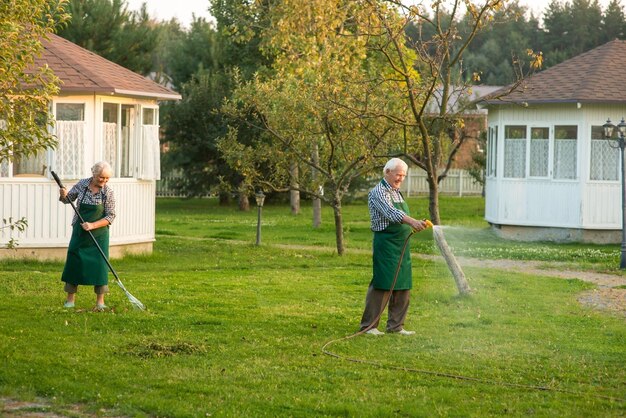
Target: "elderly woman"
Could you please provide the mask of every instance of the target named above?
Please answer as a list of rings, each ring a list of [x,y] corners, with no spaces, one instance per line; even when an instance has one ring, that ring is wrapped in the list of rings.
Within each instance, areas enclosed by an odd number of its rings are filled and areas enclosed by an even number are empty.
[[[91,233],[108,259],[109,245],[109,226],[115,218],[115,200],[113,191],[107,184],[112,174],[112,167],[106,162],[98,162],[91,169],[92,177],[83,179],[76,183],[68,193],[65,188],[60,188],[60,201],[66,204],[76,200],[76,209],[85,222],[81,224],[79,217],[75,214],[72,222],[73,230],[67,253],[67,257],[61,281],[65,282],[65,289],[67,297],[64,307],[73,308],[75,304],[75,296],[79,285],[93,285],[96,296],[96,305],[94,310],[101,311],[107,309],[103,298],[108,291],[108,266],[89,234]]]
[[[404,330],[404,322],[408,311],[412,278],[410,254],[407,250],[401,259],[402,249],[412,230],[421,231],[426,228],[426,222],[411,218],[408,206],[399,189],[406,176],[408,167],[406,163],[398,158],[392,158],[386,164],[383,170],[383,179],[368,194],[368,205],[370,214],[371,228],[374,233],[373,246],[373,276],[366,295],[365,308],[359,328],[369,334],[384,335],[377,328],[385,299],[389,294],[388,317],[385,331],[404,335],[411,335],[415,332]],[[395,274],[399,265],[397,281],[391,290]]]

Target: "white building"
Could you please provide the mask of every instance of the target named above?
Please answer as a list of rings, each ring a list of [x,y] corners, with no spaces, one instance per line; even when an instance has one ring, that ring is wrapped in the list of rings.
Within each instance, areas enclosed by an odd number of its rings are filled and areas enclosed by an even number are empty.
[[[0,247],[12,237],[18,240],[18,250],[0,249],[0,257],[30,256],[40,258],[64,258],[71,234],[72,207],[58,202],[58,187],[50,175],[50,170],[56,171],[68,189],[79,179],[91,176],[90,168],[96,161],[107,160],[114,168],[114,176],[109,183],[117,196],[116,219],[111,227],[110,250],[111,257],[120,256],[127,252],[150,252],[155,238],[155,182],[160,176],[159,141],[159,100],[180,100],[178,94],[55,35],[50,35],[50,39],[43,42],[45,50],[35,63],[38,67],[46,63],[62,81],[60,94],[51,101],[51,112],[55,119],[54,133],[58,139],[58,147],[30,158],[16,159],[0,164],[0,219],[27,219],[28,227],[23,233],[11,232],[6,228],[0,231]]]
[[[604,243],[620,241],[622,228],[620,154],[615,141],[603,138],[602,125],[610,118],[616,125],[626,114],[626,98],[622,86],[626,85],[626,67],[621,60],[626,54],[626,41],[616,40],[529,77],[518,90],[507,96],[495,98],[503,89],[495,93],[483,103],[488,109],[488,158],[486,170],[486,202],[485,217],[504,237],[527,240],[579,241]]]

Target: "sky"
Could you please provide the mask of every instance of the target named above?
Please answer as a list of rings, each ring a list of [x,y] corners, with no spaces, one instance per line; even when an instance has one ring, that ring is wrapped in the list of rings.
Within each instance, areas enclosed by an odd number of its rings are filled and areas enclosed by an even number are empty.
[[[130,10],[139,10],[144,2],[147,4],[147,10],[150,16],[159,20],[169,20],[174,17],[186,27],[189,27],[192,20],[192,13],[198,17],[211,18],[208,10],[209,4],[209,0],[126,0]],[[539,16],[551,0],[518,0],[519,4],[527,6],[534,12],[535,16]],[[610,0],[600,0],[601,9],[605,9]],[[564,2],[567,0],[560,0]]]

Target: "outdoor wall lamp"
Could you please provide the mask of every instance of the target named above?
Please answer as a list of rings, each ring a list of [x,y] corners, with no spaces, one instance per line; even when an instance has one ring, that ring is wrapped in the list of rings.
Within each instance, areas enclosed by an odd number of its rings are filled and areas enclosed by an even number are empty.
[[[259,246],[261,241],[261,213],[265,198],[265,195],[262,190],[259,190],[255,195],[258,211],[257,222],[257,226],[256,245]]]
[[[621,121],[617,126],[617,138],[613,138],[613,133],[616,127],[616,126],[611,123],[610,119],[603,125],[604,137],[608,139],[613,139],[617,141],[617,146],[620,150],[621,164],[622,214],[622,237],[621,248],[620,269],[626,269],[626,186],[624,168],[625,170],[625,162],[624,155],[626,131],[626,123],[623,117]]]

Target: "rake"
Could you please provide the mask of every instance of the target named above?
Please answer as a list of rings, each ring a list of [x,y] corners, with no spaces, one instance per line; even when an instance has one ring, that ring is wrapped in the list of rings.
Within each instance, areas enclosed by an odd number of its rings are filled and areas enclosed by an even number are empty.
[[[131,304],[136,308],[142,310],[146,310],[145,305],[128,291],[125,287],[111,264],[102,249],[93,235],[91,231],[87,231],[93,242],[106,263],[109,269],[115,278],[118,285],[126,295]],[[68,201],[76,214],[80,220],[81,223],[85,223],[85,221],[80,214],[72,201]],[[51,170],[51,173],[54,179],[60,188],[65,188],[62,184],[60,179],[56,173]]]

